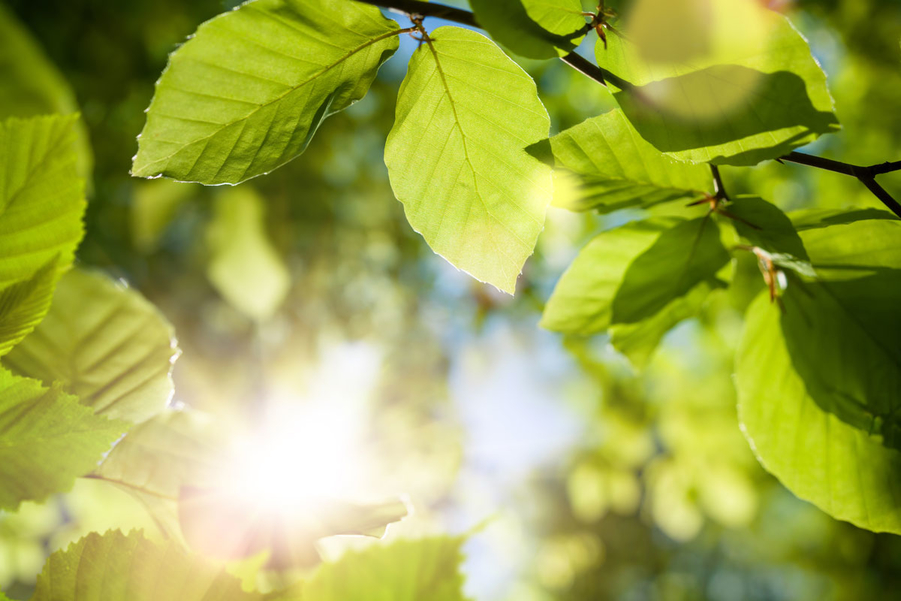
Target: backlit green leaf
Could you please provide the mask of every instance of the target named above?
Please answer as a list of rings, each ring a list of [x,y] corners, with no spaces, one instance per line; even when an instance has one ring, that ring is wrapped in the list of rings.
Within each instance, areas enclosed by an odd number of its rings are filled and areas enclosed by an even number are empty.
[[[631,223],[597,235],[582,251],[560,279],[545,309],[541,323],[542,327],[570,334],[588,335],[609,329],[615,345],[639,366],[645,363],[663,335],[677,323],[697,312],[711,289],[722,286],[716,275],[730,260],[720,240],[717,225],[709,219],[684,220],[676,218],[655,218]]]
[[[580,0],[469,0],[479,24],[499,43],[516,54],[533,59],[547,59],[562,56],[574,50],[585,36],[582,32],[587,20],[575,11],[581,12]]]
[[[396,601],[466,601],[463,591],[463,577],[459,570],[462,559],[461,546],[464,541],[460,538],[438,537],[416,540],[398,540],[386,545],[373,545],[361,551],[349,551],[336,562],[322,565],[305,581],[288,591],[271,597],[271,601],[359,601],[381,599]]]
[[[207,271],[209,279],[224,298],[238,310],[255,320],[262,321],[271,317],[285,299],[290,286],[290,273],[267,235],[264,216],[265,206],[262,198],[251,188],[243,186],[225,191],[216,200],[214,216],[207,232],[211,256]]]
[[[75,116],[50,116],[27,119],[12,118],[0,123],[0,236],[3,251],[0,255],[0,289],[31,277],[43,266],[57,258],[59,270],[67,268],[73,261],[75,250],[83,235],[82,217],[85,209],[83,183],[76,171],[76,155],[73,148]]]
[[[30,279],[12,285],[0,292],[0,357],[7,353],[39,324],[50,307],[57,278],[57,261],[52,261],[36,272]]]
[[[824,73],[811,54],[807,42],[786,18],[754,0],[712,0],[699,7],[695,0],[643,0],[631,14],[622,36],[609,35],[607,48],[600,42],[595,46],[598,63],[625,81],[610,80],[623,110],[642,137],[659,150],[686,162],[740,165],[753,165],[763,160],[775,158],[838,128]]]
[[[72,271],[60,280],[49,312],[41,324],[3,359],[4,364],[18,374],[33,377],[46,383],[60,381],[66,391],[76,395],[83,404],[93,407],[98,414],[139,423],[161,411],[171,398],[173,387],[170,371],[177,353],[172,328],[156,308],[135,291],[124,287],[98,272]]]
[[[207,476],[216,458],[207,416],[198,412],[168,410],[133,428],[112,450],[93,475],[118,487],[134,496],[145,506],[160,530],[168,537],[182,540],[178,517],[178,499],[182,487],[201,483]]]
[[[4,5],[0,4],[0,119],[11,116],[24,117],[53,114],[69,115],[78,112],[78,107],[74,94],[65,80],[54,65],[49,61],[37,43]],[[89,179],[92,167],[93,158],[87,131],[83,121],[79,119],[75,125],[79,173],[84,179]]]
[[[157,544],[150,542],[138,530],[126,535],[117,530],[102,534],[92,533],[66,548],[51,555],[38,579],[33,601],[160,601],[165,600],[192,601],[253,601],[262,599],[260,594],[244,592],[238,579],[226,573],[223,568],[212,565],[199,557],[186,554],[175,541]]]
[[[169,65],[158,82],[132,169],[134,176],[149,177],[160,175],[180,180],[209,184],[236,183],[275,169],[302,153],[323,119],[364,97],[381,64],[398,49],[398,26],[373,7],[347,0],[254,0],[201,25],[194,36],[171,55]]]
[[[127,428],[126,424],[95,415],[90,409],[81,405],[76,397],[66,394],[58,384],[46,389],[39,381],[15,376],[4,369],[0,369],[0,509],[15,510],[22,500],[42,500],[52,493],[70,490],[76,477],[89,473]]]
[[[855,278],[879,272],[886,269],[901,270],[901,221],[894,219],[868,219],[819,227],[813,227],[802,230],[800,236],[808,250],[812,262],[817,271],[829,279],[842,279]]]
[[[901,468],[901,453],[882,445],[879,437],[848,424],[834,414],[823,410],[811,396],[805,381],[795,366],[795,357],[789,350],[780,321],[790,314],[782,315],[763,293],[750,307],[736,361],[736,383],[739,399],[739,414],[745,433],[762,464],[796,495],[813,503],[834,517],[874,531],[901,533],[901,509],[897,502],[901,495],[901,481],[897,476]],[[829,340],[830,355],[850,358],[859,350],[843,340]],[[870,377],[855,366],[842,367],[841,373],[859,381]]]
[[[431,39],[415,52],[399,94],[395,124],[388,138],[385,157],[392,186],[413,228],[422,234],[433,250],[462,270],[511,294],[523,265],[533,251],[552,195],[550,169],[523,150],[548,136],[549,120],[532,79],[489,40],[478,33],[454,27],[441,27],[430,34]]]
[[[581,182],[580,194],[563,207],[572,210],[597,210],[604,213],[630,207],[648,208],[664,202],[685,198],[699,198],[705,193],[713,193],[713,180],[708,167],[679,163],[665,156],[639,136],[619,109],[592,118],[549,139],[557,168],[574,173]]]

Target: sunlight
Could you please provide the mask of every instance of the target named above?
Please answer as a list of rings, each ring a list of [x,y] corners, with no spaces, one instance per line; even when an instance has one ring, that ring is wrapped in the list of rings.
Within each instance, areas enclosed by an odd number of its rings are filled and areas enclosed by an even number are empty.
[[[359,444],[354,435],[356,428],[351,427],[342,411],[315,403],[311,405],[278,406],[269,415],[261,428],[250,434],[240,437],[234,444],[233,453],[223,476],[225,487],[231,495],[265,513],[312,510],[334,499],[346,498],[352,495],[360,472],[361,457],[358,451]]]

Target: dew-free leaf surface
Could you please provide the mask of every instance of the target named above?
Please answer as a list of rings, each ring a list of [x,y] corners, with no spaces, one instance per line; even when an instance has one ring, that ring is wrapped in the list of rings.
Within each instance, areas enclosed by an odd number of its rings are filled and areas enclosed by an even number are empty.
[[[479,280],[512,294],[519,274],[527,258],[532,254],[552,196],[551,169],[525,152],[525,148],[548,137],[549,117],[537,94],[535,82],[491,41],[476,32],[454,27],[441,27],[415,52],[398,96],[396,121],[387,141],[385,156],[392,188],[403,205],[410,225],[421,233],[434,251]]]
[[[382,16],[377,7],[345,0],[255,0],[200,25],[195,35],[171,55],[168,66],[157,83],[132,169],[133,175],[143,177],[166,176],[174,179],[208,184],[237,183],[277,168],[302,153],[323,119],[364,97],[379,68],[398,48],[398,25]]]

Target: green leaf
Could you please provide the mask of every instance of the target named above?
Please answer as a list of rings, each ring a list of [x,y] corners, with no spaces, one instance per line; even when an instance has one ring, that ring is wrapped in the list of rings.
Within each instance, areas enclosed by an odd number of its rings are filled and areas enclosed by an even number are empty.
[[[264,216],[265,206],[263,200],[251,187],[244,186],[227,190],[216,199],[214,217],[206,233],[211,256],[207,271],[208,278],[220,293],[233,307],[255,320],[264,321],[272,316],[284,300],[290,287],[290,273],[267,235]]]
[[[5,355],[37,326],[46,314],[50,307],[57,278],[57,262],[53,260],[39,270],[29,279],[12,285],[0,291],[0,356]]]
[[[23,26],[5,6],[0,3],[0,119],[11,116],[24,117],[52,114],[73,114],[78,112],[78,106],[73,92],[59,71],[47,58],[40,47]],[[93,160],[87,129],[83,121],[79,119],[75,125],[77,137],[75,142],[78,158],[78,173],[86,179],[90,178]]]
[[[430,34],[430,39],[415,52],[399,94],[395,123],[388,138],[385,154],[391,184],[413,228],[422,234],[433,250],[462,270],[511,294],[523,265],[533,251],[552,196],[550,168],[529,155],[524,148],[548,137],[549,119],[532,79],[489,40],[476,32],[454,27],[441,27]]]
[[[582,12],[579,0],[470,0],[470,4],[478,22],[497,42],[520,56],[535,59],[557,58],[575,50],[584,37],[585,18],[574,11]]]
[[[462,538],[436,537],[417,540],[399,540],[387,545],[373,545],[361,551],[349,551],[336,562],[321,565],[308,579],[290,590],[270,597],[270,601],[359,601],[381,599],[396,601],[466,601],[463,591],[463,577],[460,571]]]
[[[346,0],[254,0],[201,25],[194,36],[171,55],[169,64],[157,84],[132,169],[133,175],[143,177],[162,176],[207,184],[236,183],[271,171],[301,154],[324,118],[347,107],[365,95],[379,68],[398,48],[398,24],[383,17],[378,8]]]
[[[595,209],[603,213],[631,207],[649,208],[658,204],[683,198],[699,198],[705,193],[713,193],[712,175],[707,167],[678,163],[663,155],[638,135],[621,110],[616,109],[582,123],[550,138],[550,142],[557,168],[576,174],[582,184],[579,195],[562,208],[580,211]]]
[[[635,222],[597,235],[580,253],[558,282],[542,316],[541,326],[550,330],[579,335],[589,335],[609,329],[617,347],[639,366],[645,363],[664,334],[675,324],[699,310],[710,291],[722,285],[717,278],[717,272],[728,263],[729,257],[720,240],[717,225],[709,219],[684,220],[668,217]]]
[[[740,195],[727,207],[722,209],[727,216],[733,217],[732,223],[740,236],[748,241],[755,247],[764,251],[767,258],[779,267],[791,270],[800,275],[813,278],[818,275],[811,264],[803,242],[789,217],[774,205],[757,197]]]
[[[73,261],[75,250],[83,235],[82,217],[85,209],[83,183],[76,171],[76,155],[73,149],[75,116],[51,116],[26,119],[11,118],[0,123],[0,226],[0,238],[3,242],[3,253],[0,257],[0,289],[29,278],[57,256],[60,270],[66,269]]]
[[[879,437],[845,423],[834,414],[824,411],[811,396],[803,378],[798,372],[782,331],[780,310],[763,293],[750,307],[736,360],[736,383],[742,427],[763,466],[799,497],[809,501],[834,517],[873,531],[901,534],[901,506],[896,502],[901,496],[901,452],[882,446]],[[850,359],[858,350],[840,340],[831,340],[832,354],[838,354],[843,348]],[[868,376],[843,367],[842,371],[859,380]]]
[[[800,236],[809,252],[813,265],[822,276],[831,279],[843,279],[856,278],[870,274],[878,273],[886,269],[901,270],[901,221],[894,219],[869,219],[819,227],[813,227],[802,230]]]
[[[896,310],[901,303],[901,271],[887,271],[882,273],[852,280],[799,283],[790,287],[783,297],[785,312],[780,324],[796,371],[804,381],[809,395],[824,410],[833,413],[849,424],[871,433],[882,434],[884,445],[901,448],[901,423],[898,416],[901,405],[901,314]]]
[[[166,410],[134,428],[112,450],[92,476],[110,483],[131,494],[143,504],[163,534],[174,539],[182,540],[178,517],[178,499],[182,487],[197,484],[207,478],[215,461],[215,445],[206,415],[186,410]]]
[[[261,594],[243,592],[239,580],[199,557],[186,554],[175,541],[158,544],[148,541],[141,532],[135,531],[126,536],[117,530],[102,534],[92,533],[69,546],[66,550],[52,553],[38,578],[33,601],[81,601],[91,599],[107,601],[159,601],[163,600],[194,601],[246,601],[261,600]]]
[[[695,316],[700,312],[713,289],[710,284],[703,282],[693,288],[685,295],[673,300],[653,316],[633,324],[615,324],[609,328],[610,342],[615,349],[627,357],[632,365],[640,369],[646,366],[664,336],[681,321]]]
[[[46,389],[39,381],[15,376],[4,369],[0,369],[0,509],[15,510],[21,501],[28,500],[42,501],[50,494],[70,490],[76,478],[90,472],[127,428],[126,424],[95,415],[91,410],[79,404],[78,399],[65,393],[57,383]]]
[[[60,280],[49,312],[41,324],[2,360],[13,371],[48,383],[58,381],[84,404],[93,407],[98,414],[138,423],[162,411],[172,396],[173,388],[170,371],[177,353],[172,327],[155,307],[134,290],[128,289],[99,273],[72,271]]]
[[[839,128],[823,71],[811,55],[807,42],[785,17],[752,0],[712,0],[705,11],[677,9],[686,3],[658,0],[642,3],[643,10],[632,13],[624,37],[608,35],[608,49],[600,42],[595,46],[598,63],[622,79],[609,78],[620,105],[641,136],[662,152],[680,160],[695,163],[750,165],[780,156]]]

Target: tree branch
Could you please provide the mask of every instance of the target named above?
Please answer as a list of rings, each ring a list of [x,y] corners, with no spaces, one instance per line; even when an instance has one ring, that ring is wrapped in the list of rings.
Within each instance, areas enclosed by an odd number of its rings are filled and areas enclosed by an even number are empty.
[[[472,12],[454,7],[418,0],[356,0],[363,3],[378,6],[394,12],[408,16],[435,17],[473,27],[481,28]],[[584,75],[605,86],[609,81],[622,88],[629,84],[610,72],[595,65],[577,53],[572,52],[559,59]]]
[[[711,164],[710,167],[714,182],[715,199],[720,200],[729,200],[728,194],[726,192],[720,172],[716,165]]]
[[[897,171],[901,171],[901,161],[884,163],[866,167],[859,166],[796,152],[792,152],[777,160],[792,162],[856,177],[862,183],[884,204],[901,219],[901,205],[881,186],[875,180],[876,175]],[[363,3],[380,7],[410,17],[435,17],[473,27],[481,28],[472,12],[454,7],[418,0],[356,0]],[[605,86],[609,81],[620,89],[631,87],[629,83],[610,72],[599,67],[575,52],[571,52],[559,59],[584,75]],[[726,198],[717,167],[711,165],[718,198]]]
[[[880,185],[875,180],[874,176],[901,170],[901,161],[893,162],[887,162],[870,166],[860,166],[797,152],[792,152],[778,159],[784,162],[791,162],[854,177],[867,187],[869,191],[897,216],[901,219],[901,204],[896,200]]]

